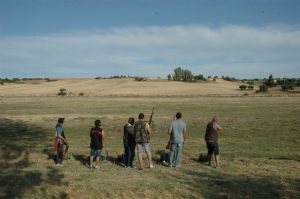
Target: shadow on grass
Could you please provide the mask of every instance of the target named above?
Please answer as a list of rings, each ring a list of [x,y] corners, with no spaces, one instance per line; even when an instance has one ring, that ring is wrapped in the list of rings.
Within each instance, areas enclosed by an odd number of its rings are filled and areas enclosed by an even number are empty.
[[[89,165],[89,164],[90,158],[89,160],[90,156],[84,155],[74,155],[73,153],[74,158],[81,163],[81,165],[85,166]]]
[[[125,166],[124,161],[124,154],[120,154],[122,155],[111,156],[113,155],[108,155],[107,157],[107,161],[111,162],[113,164],[118,166],[123,167]]]
[[[35,168],[36,162],[29,158],[31,152],[35,152],[39,153],[42,151],[40,147],[47,144],[46,137],[46,130],[36,126],[27,124],[24,122],[0,118],[0,141],[1,145],[0,150],[0,198],[22,198],[27,191],[36,193],[40,197],[44,197],[49,198],[49,193],[47,193],[47,186],[52,185],[61,186],[65,175],[55,168],[47,168],[47,170],[42,172],[37,168]],[[54,196],[50,196],[53,198],[68,198],[68,194],[64,192],[60,192],[58,197]]]
[[[300,180],[290,179],[288,182],[288,189],[293,191],[287,192],[285,187],[283,187],[281,180],[277,177],[269,176],[255,177],[232,175],[221,173],[216,170],[212,173],[208,172],[203,173],[201,172],[197,172],[183,169],[182,172],[186,175],[174,176],[173,177],[180,181],[181,180],[186,181],[188,185],[188,190],[198,195],[208,199],[212,198],[216,199],[239,198],[296,198],[300,197],[300,192],[298,191],[300,187]]]

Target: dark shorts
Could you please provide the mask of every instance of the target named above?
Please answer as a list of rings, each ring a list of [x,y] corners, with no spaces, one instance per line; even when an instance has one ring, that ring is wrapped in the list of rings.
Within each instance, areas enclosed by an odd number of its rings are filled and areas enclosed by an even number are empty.
[[[219,155],[219,143],[216,141],[212,142],[207,142],[208,155],[212,155],[214,153],[215,155]]]

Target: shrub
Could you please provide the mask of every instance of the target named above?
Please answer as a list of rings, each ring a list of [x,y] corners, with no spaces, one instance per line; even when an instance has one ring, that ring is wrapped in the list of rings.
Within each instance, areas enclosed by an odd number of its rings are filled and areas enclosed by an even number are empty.
[[[82,92],[80,92],[78,96],[84,96],[84,93]]]
[[[252,85],[248,85],[248,90],[253,90],[254,88],[254,86]]]
[[[172,75],[170,73],[167,77],[169,82],[170,81],[172,80]]]
[[[63,96],[67,95],[67,89],[63,88],[60,88],[58,93],[56,94],[59,96]]]
[[[247,85],[241,85],[239,86],[240,90],[246,90],[247,89]]]
[[[147,79],[143,77],[135,77],[135,81],[146,81]]]
[[[282,90],[285,91],[290,90],[294,90],[294,86],[291,84],[284,84],[286,85],[282,85]]]
[[[223,76],[222,75],[222,79],[229,81],[233,81],[234,82],[238,80],[238,79],[231,77],[225,76],[227,77]]]
[[[196,76],[194,76],[195,81],[196,80],[201,80],[206,81],[206,77],[205,79],[204,75],[200,74]],[[211,77],[210,75],[208,78]]]
[[[264,85],[259,86],[259,91],[262,92],[267,92],[268,90],[268,86],[266,84],[262,84]]]

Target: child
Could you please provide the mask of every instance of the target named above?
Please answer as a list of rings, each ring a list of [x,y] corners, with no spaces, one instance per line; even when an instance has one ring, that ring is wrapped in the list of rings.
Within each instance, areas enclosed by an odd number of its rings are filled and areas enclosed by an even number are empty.
[[[95,123],[95,127],[91,128],[90,133],[91,142],[90,145],[91,150],[90,157],[90,162],[89,167],[91,168],[93,167],[92,163],[95,156],[96,158],[96,166],[93,168],[99,169],[100,167],[100,161],[101,151],[103,147],[103,143],[102,141],[105,136],[105,132],[102,130],[101,126],[101,122],[100,120],[96,120]]]

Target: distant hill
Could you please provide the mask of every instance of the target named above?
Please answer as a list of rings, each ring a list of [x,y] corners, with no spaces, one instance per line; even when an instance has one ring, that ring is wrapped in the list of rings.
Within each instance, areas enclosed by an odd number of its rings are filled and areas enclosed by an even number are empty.
[[[84,96],[196,96],[219,95],[241,95],[243,94],[238,87],[241,83],[226,81],[218,78],[216,81],[209,81],[193,83],[170,81],[159,79],[148,80],[139,82],[131,78],[115,79],[103,79],[81,78],[67,78],[65,79],[57,79],[57,81],[46,81],[40,80],[30,81],[26,81],[22,83],[11,83],[0,86],[0,96],[4,97],[7,96],[56,96],[60,88],[64,88],[67,89],[68,95],[77,96],[82,92]],[[254,91],[246,91],[250,94],[255,93],[255,89]]]

